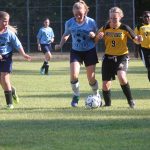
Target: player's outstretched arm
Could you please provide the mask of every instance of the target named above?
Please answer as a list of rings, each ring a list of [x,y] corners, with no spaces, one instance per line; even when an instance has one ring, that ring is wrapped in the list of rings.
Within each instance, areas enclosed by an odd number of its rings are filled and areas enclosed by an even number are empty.
[[[135,35],[134,41],[136,44],[140,44],[143,40],[143,39],[142,35],[137,35],[136,37]]]
[[[30,56],[27,54],[25,52],[23,48],[20,48],[19,51],[20,53],[26,60],[31,61],[31,56]]]
[[[139,56],[140,45],[135,44],[134,53],[134,57],[136,58],[140,57]]]
[[[60,50],[63,46],[64,44],[68,39],[70,35],[65,36],[67,35],[63,35],[61,39],[60,43],[55,45],[55,50]]]
[[[102,39],[104,36],[104,32],[98,32],[96,35],[95,40],[94,38],[95,42],[95,43],[99,43],[97,42]]]
[[[41,47],[39,39],[37,38],[38,51],[41,51]]]

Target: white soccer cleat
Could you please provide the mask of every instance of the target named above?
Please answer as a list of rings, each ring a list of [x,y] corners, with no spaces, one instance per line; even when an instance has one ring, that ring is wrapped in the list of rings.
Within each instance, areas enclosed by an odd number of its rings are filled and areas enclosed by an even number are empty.
[[[14,108],[13,104],[8,104],[7,107],[8,110],[14,109]]]

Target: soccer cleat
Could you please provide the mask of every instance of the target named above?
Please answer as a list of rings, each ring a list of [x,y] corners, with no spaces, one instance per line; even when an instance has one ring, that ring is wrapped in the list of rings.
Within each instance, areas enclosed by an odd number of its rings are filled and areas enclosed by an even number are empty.
[[[132,99],[129,103],[130,108],[135,108],[135,101],[133,100]]]
[[[43,68],[40,69],[40,74],[43,75],[45,74],[45,69]]]
[[[104,107],[110,107],[111,105],[111,101],[106,101],[104,98],[105,103]]]
[[[16,92],[16,89],[14,87],[14,91],[12,95],[13,101],[13,102],[17,104],[18,102],[19,104],[19,98]]]
[[[72,99],[71,106],[73,107],[77,107],[78,106],[79,96],[75,96],[75,94]]]
[[[14,109],[14,108],[13,104],[8,104],[7,107],[8,110]]]
[[[48,63],[45,67],[45,72],[44,73],[45,75],[49,75],[49,66]]]

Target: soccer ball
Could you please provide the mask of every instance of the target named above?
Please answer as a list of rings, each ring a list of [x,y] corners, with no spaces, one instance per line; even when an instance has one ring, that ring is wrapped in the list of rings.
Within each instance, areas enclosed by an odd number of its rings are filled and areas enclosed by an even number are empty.
[[[97,108],[101,106],[102,105],[102,101],[100,96],[93,95],[89,95],[85,100],[85,107],[88,108]]]

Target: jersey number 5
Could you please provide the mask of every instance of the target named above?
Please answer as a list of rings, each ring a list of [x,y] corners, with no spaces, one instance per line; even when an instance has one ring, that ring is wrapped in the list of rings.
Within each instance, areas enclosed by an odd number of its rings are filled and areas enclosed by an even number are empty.
[[[115,47],[116,45],[116,43],[113,39],[112,43],[112,47]]]

